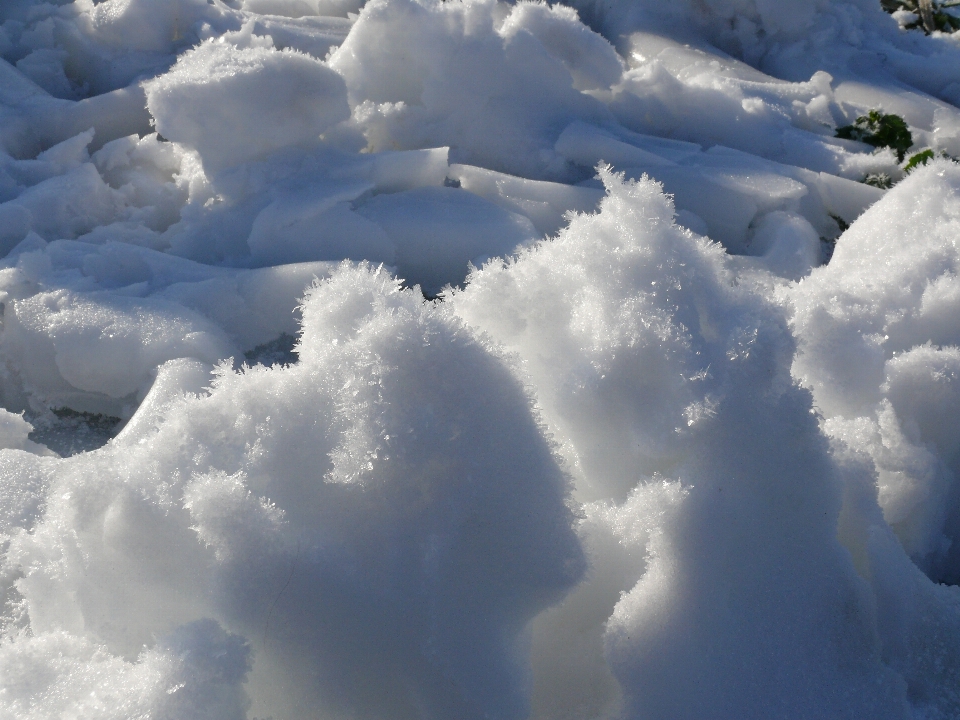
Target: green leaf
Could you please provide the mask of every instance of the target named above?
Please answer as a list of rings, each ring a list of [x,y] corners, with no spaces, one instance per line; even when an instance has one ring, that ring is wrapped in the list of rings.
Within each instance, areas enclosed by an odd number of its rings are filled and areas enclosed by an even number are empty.
[[[909,174],[913,170],[925,164],[934,158],[934,153],[932,149],[928,149],[912,155],[904,168],[904,171]]]
[[[889,147],[895,151],[899,162],[903,161],[906,152],[913,144],[912,134],[906,122],[900,116],[893,114],[884,114],[876,110],[871,110],[868,115],[858,117],[854,124],[837,128],[836,137],[863,142],[877,148]]]

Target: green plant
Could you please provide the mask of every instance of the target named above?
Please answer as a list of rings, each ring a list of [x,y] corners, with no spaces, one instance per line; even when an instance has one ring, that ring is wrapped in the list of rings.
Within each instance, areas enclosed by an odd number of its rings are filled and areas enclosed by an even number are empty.
[[[911,156],[904,168],[905,173],[909,174],[912,171],[918,167],[925,165],[934,158],[934,153],[932,149],[927,149]]]
[[[829,217],[834,220],[838,227],[840,234],[844,233],[849,227],[849,223],[839,216],[830,212]]]
[[[885,114],[872,109],[867,115],[858,117],[852,125],[838,127],[836,131],[836,137],[863,142],[877,148],[889,147],[895,151],[899,162],[903,161],[906,152],[913,143],[912,135],[905,121],[899,116],[892,114]]]
[[[888,189],[892,187],[894,183],[891,177],[885,172],[867,174],[862,183],[882,189]]]
[[[921,29],[928,34],[936,30],[943,32],[952,33],[960,30],[960,17],[945,11],[952,8],[960,7],[960,0],[949,0],[945,2],[934,0],[881,0],[881,5],[887,12],[892,13],[903,10],[917,14],[918,19],[904,26],[907,29]]]

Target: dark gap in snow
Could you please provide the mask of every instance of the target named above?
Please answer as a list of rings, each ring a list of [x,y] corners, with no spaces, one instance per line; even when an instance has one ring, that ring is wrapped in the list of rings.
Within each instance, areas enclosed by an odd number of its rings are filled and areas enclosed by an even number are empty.
[[[43,445],[64,457],[70,456],[100,448],[116,436],[124,423],[121,418],[103,414],[78,411],[66,407],[52,409],[51,413],[28,419],[35,428],[27,437],[32,441]]]
[[[271,367],[278,364],[285,366],[297,363],[299,359],[295,351],[296,337],[283,331],[276,339],[257,346],[244,353],[245,364],[249,366],[260,365]]]

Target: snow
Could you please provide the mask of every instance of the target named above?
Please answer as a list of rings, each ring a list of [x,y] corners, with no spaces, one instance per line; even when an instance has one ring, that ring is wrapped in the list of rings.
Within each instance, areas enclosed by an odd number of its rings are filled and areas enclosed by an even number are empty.
[[[213,173],[231,166],[265,156],[286,147],[309,141],[350,116],[344,81],[341,76],[316,59],[294,50],[277,51],[271,46],[241,48],[221,40],[207,41],[178,58],[177,64],[167,73],[144,84],[148,108],[159,134],[199,153],[206,171]]]
[[[490,0],[11,0],[0,16],[0,717],[189,720],[448,718],[566,720],[858,717],[924,720],[960,716],[960,253],[960,50],[956,34],[905,29],[908,12],[885,13],[877,0],[571,0],[563,4]],[[894,150],[836,137],[836,130],[875,110],[904,118],[916,153],[930,148],[933,160],[909,172]]]
[[[881,664],[870,641],[869,604],[836,534],[840,484],[806,392],[791,382],[788,368],[793,346],[781,312],[754,293],[732,287],[720,248],[672,225],[670,203],[650,181],[628,186],[607,174],[607,196],[598,215],[579,216],[553,241],[521,255],[512,265],[487,265],[452,299],[458,312],[524,359],[547,423],[564,439],[563,453],[577,480],[577,496],[601,513],[611,502],[623,504],[615,521],[585,532],[632,535],[631,524],[647,531],[646,554],[634,559],[633,584],[614,584],[608,591],[608,615],[591,627],[624,694],[625,712],[631,717],[769,716],[784,710],[793,717],[829,712],[872,717],[895,716],[904,701],[898,679]],[[668,523],[650,517],[650,501],[639,500],[664,477],[680,479]],[[540,681],[560,686],[564,680],[546,675]]]
[[[521,716],[525,706],[519,651],[526,622],[581,577],[583,562],[566,499],[567,482],[530,409],[529,398],[494,348],[482,345],[451,313],[425,304],[382,270],[343,267],[326,283],[308,291],[297,365],[235,372],[177,360],[162,366],[143,408],[150,420],[135,419],[106,449],[72,457],[49,477],[50,506],[32,534],[14,537],[8,554],[20,567],[33,566],[17,583],[35,635],[12,642],[11,655],[61,630],[97,634],[114,653],[135,658],[144,643],[200,616],[242,629],[256,653],[250,682],[258,689],[253,706],[295,716],[319,707],[334,713],[357,707],[370,714],[413,714],[421,703],[433,714]],[[371,671],[389,680],[374,694],[367,684]],[[118,475],[102,475],[104,463],[121,471]],[[208,395],[187,392],[213,384]],[[78,521],[84,529],[79,535],[67,529]]]
[[[960,215],[960,177],[954,164],[938,162],[916,172],[869,210],[842,237],[830,265],[816,271],[797,291],[795,323],[801,351],[795,362],[794,374],[814,390],[815,402],[828,420],[828,431],[846,439],[852,447],[873,457],[879,473],[879,498],[885,517],[915,561],[938,580],[957,581],[954,540],[959,537],[955,507],[955,466],[958,446],[951,422],[943,413],[955,391],[959,332],[954,311],[958,255],[954,235]]]

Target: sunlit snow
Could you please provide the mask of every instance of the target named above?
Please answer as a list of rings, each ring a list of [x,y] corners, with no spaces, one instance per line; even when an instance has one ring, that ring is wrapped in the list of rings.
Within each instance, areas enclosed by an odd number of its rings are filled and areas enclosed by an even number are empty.
[[[573,0],[557,6],[522,0],[5,0],[0,18],[0,720],[705,720],[793,718],[960,718],[960,157],[960,36],[945,16],[960,9],[876,0]],[[910,148],[864,133],[870,113],[904,120]]]

